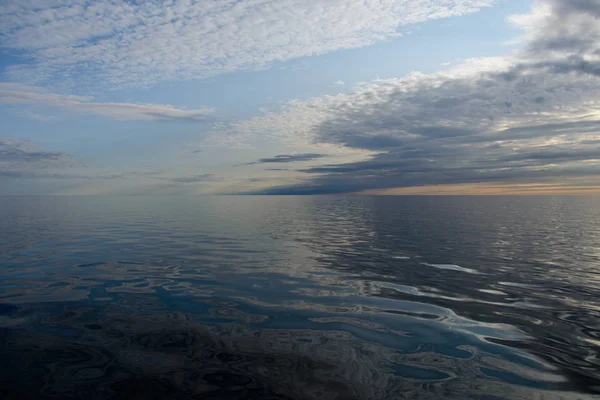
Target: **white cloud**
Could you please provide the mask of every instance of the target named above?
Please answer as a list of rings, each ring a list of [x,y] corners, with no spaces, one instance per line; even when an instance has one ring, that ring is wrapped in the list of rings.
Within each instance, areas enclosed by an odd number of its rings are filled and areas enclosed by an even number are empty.
[[[329,52],[337,49],[361,47],[399,34],[402,27],[428,20],[468,14],[493,4],[496,0],[260,0],[236,0],[210,1],[177,0],[132,2],[124,0],[93,1],[79,0],[35,0],[28,2],[3,2],[0,6],[0,46],[30,58],[31,62],[9,66],[5,72],[10,79],[31,83],[87,86],[102,81],[117,87],[147,85],[164,80],[203,78],[241,69],[260,69],[274,62]]]
[[[214,110],[210,108],[203,108],[192,110],[179,109],[171,105],[157,104],[142,104],[134,103],[94,102],[91,97],[58,94],[49,92],[39,88],[11,83],[0,83],[0,104],[16,104],[49,106],[78,112],[95,114],[123,120],[180,120],[203,121],[210,119]],[[48,119],[46,117],[26,112],[27,115],[35,119]]]
[[[336,80],[338,81],[334,81],[333,84],[333,85],[340,86],[344,86],[345,84],[346,83],[342,80]]]

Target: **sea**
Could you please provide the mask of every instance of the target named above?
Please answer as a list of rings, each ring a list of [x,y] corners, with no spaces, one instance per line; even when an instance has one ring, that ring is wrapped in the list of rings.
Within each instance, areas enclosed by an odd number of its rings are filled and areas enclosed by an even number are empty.
[[[397,399],[600,399],[600,196],[210,196],[0,197],[0,399]]]

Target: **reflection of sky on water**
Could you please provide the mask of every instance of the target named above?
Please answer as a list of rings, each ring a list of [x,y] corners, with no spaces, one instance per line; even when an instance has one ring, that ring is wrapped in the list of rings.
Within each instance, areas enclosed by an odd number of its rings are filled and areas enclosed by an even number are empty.
[[[289,358],[288,364],[276,367],[296,383],[289,396],[309,399],[309,375],[293,370],[303,363],[323,362],[332,378],[322,380],[322,393],[350,393],[357,398],[384,398],[399,389],[418,394],[434,383],[442,396],[476,395],[478,384],[505,397],[508,389],[514,398],[529,398],[533,389],[593,390],[598,362],[598,282],[600,229],[596,223],[600,210],[594,198],[486,198],[259,197],[121,198],[3,199],[0,259],[2,270],[0,321],[3,337],[20,342],[50,341],[57,349],[77,345],[88,351],[106,351],[113,363],[131,371],[146,363],[143,357],[170,359],[183,375],[169,383],[182,389],[188,384],[184,357],[152,345],[139,354],[136,342],[142,334],[171,335],[196,334],[213,349],[222,346],[237,357],[245,357],[252,372],[241,372],[229,362],[224,369],[261,387],[274,368],[262,359],[277,346],[277,357]],[[100,369],[94,383],[119,384]],[[16,329],[25,329],[30,337],[14,339]],[[152,374],[167,374],[166,369],[156,368]],[[219,362],[207,356],[203,363]],[[74,373],[85,373],[74,364]],[[203,385],[216,386],[203,378]]]

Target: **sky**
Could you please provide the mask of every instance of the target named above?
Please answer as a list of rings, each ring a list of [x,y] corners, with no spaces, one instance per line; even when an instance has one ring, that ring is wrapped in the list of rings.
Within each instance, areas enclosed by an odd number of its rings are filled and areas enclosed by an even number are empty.
[[[556,194],[600,193],[600,0],[47,0],[0,0],[0,195],[113,195],[234,194],[293,195],[354,193],[363,194]]]

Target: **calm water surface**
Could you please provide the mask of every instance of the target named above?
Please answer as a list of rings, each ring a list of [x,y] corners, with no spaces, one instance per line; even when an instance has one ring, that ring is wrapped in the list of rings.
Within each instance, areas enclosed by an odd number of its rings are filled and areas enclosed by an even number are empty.
[[[293,399],[589,399],[600,393],[600,197],[5,197],[0,199],[0,398],[110,399],[114,398]]]

